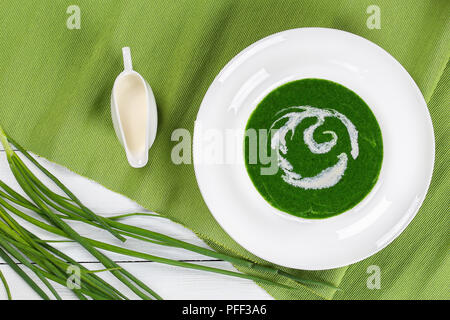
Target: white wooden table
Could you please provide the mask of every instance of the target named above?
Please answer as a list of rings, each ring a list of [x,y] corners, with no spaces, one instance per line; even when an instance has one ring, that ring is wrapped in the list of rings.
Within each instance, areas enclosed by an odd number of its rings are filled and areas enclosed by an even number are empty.
[[[201,271],[185,269],[141,260],[107,252],[108,256],[131,272],[153,289],[165,299],[272,299],[265,291],[251,281]],[[134,202],[123,196],[110,191],[98,184],[44,159],[38,159],[44,166],[56,176],[77,195],[83,203],[95,212],[105,216],[122,213],[143,212],[142,208]],[[128,240],[125,247],[147,252],[155,255],[183,261],[187,261],[230,270],[234,270],[233,266],[226,262],[213,259],[179,249],[155,245],[137,240]],[[125,222],[141,227],[153,230],[202,246],[207,246],[189,230],[166,219],[154,217],[131,217]],[[2,260],[0,260],[0,269],[6,277],[12,293],[13,299],[39,299],[38,295]],[[67,254],[90,269],[102,269],[96,262],[84,249],[73,243],[55,243],[54,246],[62,250]],[[117,244],[120,242],[114,239],[105,231],[95,228],[84,226],[79,223],[70,223],[80,234],[102,241]],[[10,171],[6,159],[5,153],[0,145],[0,179],[17,191],[20,189]],[[100,275],[125,292],[129,291],[109,273],[102,272]],[[41,230],[32,225],[29,229],[43,239],[58,239],[57,237]],[[74,299],[73,294],[65,287],[54,284],[63,299]],[[0,299],[6,299],[6,293],[0,281]],[[44,181],[48,181],[45,176],[34,171]],[[22,220],[18,219],[26,228],[30,225]],[[30,274],[38,283],[37,279]]]

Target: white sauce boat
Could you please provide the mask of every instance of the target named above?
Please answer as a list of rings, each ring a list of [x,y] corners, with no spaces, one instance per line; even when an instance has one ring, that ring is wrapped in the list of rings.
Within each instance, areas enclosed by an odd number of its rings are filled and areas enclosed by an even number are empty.
[[[148,161],[148,151],[152,145],[155,139],[157,130],[157,109],[155,99],[151,88],[143,77],[132,69],[132,63],[130,49],[129,47],[122,48],[124,65],[124,71],[119,74],[115,81],[111,96],[111,114],[114,127],[117,136],[125,151],[127,159],[130,165],[135,168],[139,168],[145,166]]]

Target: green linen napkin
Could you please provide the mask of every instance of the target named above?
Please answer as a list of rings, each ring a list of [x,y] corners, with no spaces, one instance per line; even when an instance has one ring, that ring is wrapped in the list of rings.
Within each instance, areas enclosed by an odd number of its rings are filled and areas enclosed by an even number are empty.
[[[197,186],[192,165],[173,165],[170,156],[172,147],[171,134],[176,128],[186,128],[191,131],[201,100],[214,77],[231,58],[247,46],[267,35],[290,28],[317,26],[341,29],[360,35],[377,43],[402,63],[416,81],[428,102],[444,69],[449,53],[449,21],[450,1],[411,1],[395,2],[387,0],[365,1],[262,0],[254,1],[210,0],[162,1],[89,1],[85,0],[48,2],[36,1],[16,2],[0,1],[0,120],[5,129],[28,149],[73,170],[133,199],[145,207],[167,216],[191,229],[215,249],[265,263],[239,246],[221,229],[205,206]],[[110,118],[110,93],[115,77],[122,71],[121,50],[123,46],[131,46],[135,69],[147,79],[152,87],[158,104],[159,124],[157,139],[150,152],[149,164],[143,169],[131,169],[115,136]],[[354,297],[353,287],[364,285],[366,260],[351,267],[348,276],[345,268],[316,272],[293,270],[287,271],[306,277],[326,280],[338,286],[345,274],[345,292],[337,297]],[[277,299],[303,299],[332,298],[335,292],[329,289],[301,287],[297,290],[285,290],[265,285],[264,289]],[[413,226],[428,233],[431,225],[439,226],[436,214],[448,203],[439,196],[429,197]],[[402,272],[401,265],[412,266],[429,256],[423,255],[407,257],[394,255],[378,258],[383,252],[370,259],[387,268],[393,263],[392,272],[401,272],[403,284],[415,281]],[[392,297],[399,293],[402,297],[414,296],[415,283],[403,291],[402,285],[391,280],[382,297]],[[67,9],[71,5],[78,5],[81,13],[80,29],[68,29],[66,23],[71,14]],[[366,8],[377,5],[381,13],[381,29],[368,29],[366,22],[373,12]],[[443,252],[443,242],[448,240],[444,235],[430,235],[440,238],[420,243],[431,252]],[[443,133],[449,126],[444,122],[437,127],[437,144],[446,143]],[[444,101],[436,97],[434,117],[444,111]],[[437,283],[429,283],[428,292],[441,290]],[[445,176],[439,176],[434,183],[446,184]],[[404,242],[409,246],[415,235],[411,233]],[[445,265],[435,263],[434,267],[445,272]],[[361,292],[361,296],[370,297],[371,292]],[[401,248],[401,241],[396,241],[395,248]],[[420,269],[422,276],[428,271]],[[266,275],[276,281],[282,280]]]

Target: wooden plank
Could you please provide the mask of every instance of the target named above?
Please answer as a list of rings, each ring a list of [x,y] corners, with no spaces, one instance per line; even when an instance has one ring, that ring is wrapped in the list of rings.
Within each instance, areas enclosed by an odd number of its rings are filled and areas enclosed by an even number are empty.
[[[121,263],[120,265],[139,277],[140,279],[159,294],[165,299],[235,299],[239,300],[244,299],[273,299],[264,290],[250,281],[243,279],[238,279],[220,275],[193,270],[182,270],[176,267],[164,266],[159,264],[146,262],[141,263],[137,262],[130,263]],[[18,276],[15,273],[9,266],[0,265],[0,269],[7,279],[12,293],[13,299],[39,299],[39,296]],[[130,298],[135,298],[130,292],[109,273],[101,273],[100,275],[107,281],[127,294]],[[201,262],[201,264],[231,270],[234,268],[227,263],[222,261],[215,261],[213,262]],[[63,299],[74,299],[73,294],[66,288],[56,284],[55,287]],[[6,299],[6,293],[0,282],[0,299]],[[101,268],[99,264],[92,264],[83,264],[93,270]]]
[[[2,144],[0,144],[0,152],[4,152],[4,148]],[[18,149],[12,146],[12,148],[14,151],[18,151],[16,150]]]
[[[90,208],[98,214],[106,216],[131,212],[141,212],[146,211],[133,201],[119,194],[114,193],[95,182],[75,174],[64,168],[43,159],[38,160],[65,184]],[[201,246],[207,247],[193,232],[167,219],[155,217],[131,217],[125,221],[136,226],[155,231]],[[191,260],[205,259],[205,257],[185,250],[161,246],[141,241],[130,239],[124,246],[130,249],[147,252],[156,255],[174,259]],[[69,222],[80,234],[97,240],[119,245],[123,245],[115,239],[106,231],[76,222]],[[75,244],[70,243],[54,244],[76,260],[85,262],[94,261],[92,257]],[[4,151],[0,156],[0,179],[17,191],[21,191],[8,167]],[[41,238],[54,240],[60,238],[31,225],[25,221],[18,219],[22,224]],[[52,185],[51,181],[30,166],[32,170],[42,181],[46,181],[48,185]],[[111,254],[111,258],[121,261],[137,260],[132,258]],[[30,215],[37,217],[34,213],[27,211]]]

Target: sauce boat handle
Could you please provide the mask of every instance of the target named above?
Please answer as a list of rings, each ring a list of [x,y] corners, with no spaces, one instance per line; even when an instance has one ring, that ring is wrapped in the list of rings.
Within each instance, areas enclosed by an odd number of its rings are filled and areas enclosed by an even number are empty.
[[[130,48],[128,47],[124,47],[122,48],[124,67],[125,71],[132,71],[132,62]]]

